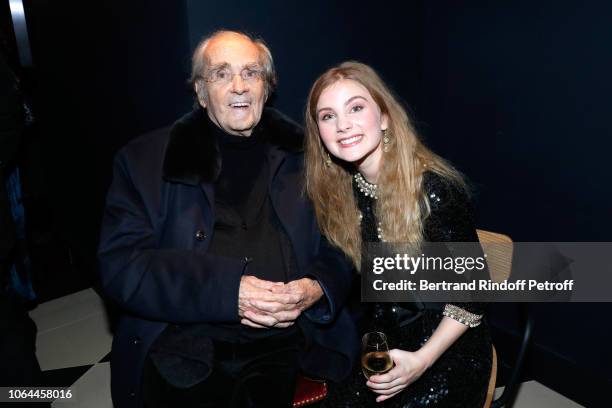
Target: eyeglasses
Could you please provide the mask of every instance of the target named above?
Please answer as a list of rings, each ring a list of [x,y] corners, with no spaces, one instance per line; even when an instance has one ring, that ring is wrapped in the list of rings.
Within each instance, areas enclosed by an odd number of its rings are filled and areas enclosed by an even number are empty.
[[[203,78],[206,82],[220,84],[227,84],[231,82],[236,74],[240,76],[244,82],[252,83],[264,79],[264,70],[258,67],[248,67],[241,70],[239,74],[233,73],[231,69],[227,67],[221,67],[221,68],[210,70]]]

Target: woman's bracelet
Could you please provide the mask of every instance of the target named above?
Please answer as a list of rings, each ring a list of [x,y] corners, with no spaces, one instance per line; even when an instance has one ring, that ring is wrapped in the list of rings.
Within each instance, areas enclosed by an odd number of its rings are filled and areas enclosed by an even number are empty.
[[[477,327],[481,322],[483,315],[479,315],[469,312],[464,309],[452,304],[446,304],[443,313],[443,315],[453,319],[461,323],[470,327],[470,328]]]

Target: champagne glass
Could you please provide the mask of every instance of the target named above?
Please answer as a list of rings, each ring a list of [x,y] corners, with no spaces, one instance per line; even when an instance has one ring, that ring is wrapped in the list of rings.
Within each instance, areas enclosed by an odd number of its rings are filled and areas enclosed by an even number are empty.
[[[387,339],[385,334],[381,332],[368,332],[362,338],[362,350],[361,359],[362,371],[365,377],[369,379],[373,375],[383,374],[390,370],[393,366],[393,362],[389,353],[389,349]]]

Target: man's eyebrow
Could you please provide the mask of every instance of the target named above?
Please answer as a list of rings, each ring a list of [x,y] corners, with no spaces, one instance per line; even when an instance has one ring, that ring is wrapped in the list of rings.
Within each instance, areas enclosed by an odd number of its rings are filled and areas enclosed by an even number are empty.
[[[356,95],[348,99],[344,104],[344,106],[348,105],[349,104],[353,101],[357,99],[362,99],[366,101],[368,100],[364,97],[360,95]],[[327,110],[334,110],[331,108],[327,107],[323,107],[317,110],[317,114],[318,114],[322,111]]]
[[[243,69],[248,68],[246,69],[262,68],[262,65],[260,63],[256,62],[251,62],[253,63],[248,63],[244,65],[243,64]]]
[[[214,65],[213,64],[210,68],[211,72],[213,70],[227,69],[225,68],[231,69],[231,65],[229,63],[225,62],[221,63]],[[241,69],[249,69],[260,68],[261,66],[262,65],[256,62],[250,62],[252,63],[247,63],[242,66]]]
[[[230,67],[229,63],[225,62],[224,63],[220,63],[215,65],[212,65],[210,68],[210,70],[217,70],[221,69],[228,68]]]

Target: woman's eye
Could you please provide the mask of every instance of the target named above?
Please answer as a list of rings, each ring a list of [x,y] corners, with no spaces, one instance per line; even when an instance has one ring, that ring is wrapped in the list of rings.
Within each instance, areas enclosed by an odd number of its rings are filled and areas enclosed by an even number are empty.
[[[358,112],[364,109],[365,108],[361,105],[356,105],[351,108],[351,112]]]
[[[323,114],[320,118],[321,121],[325,121],[330,119],[334,116],[332,114],[326,113],[327,114]]]

